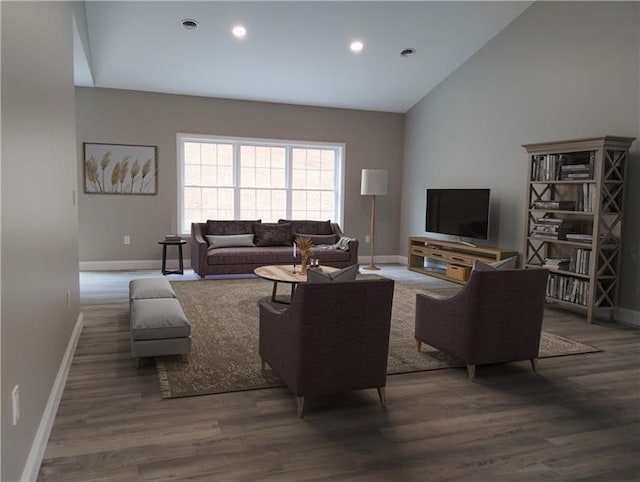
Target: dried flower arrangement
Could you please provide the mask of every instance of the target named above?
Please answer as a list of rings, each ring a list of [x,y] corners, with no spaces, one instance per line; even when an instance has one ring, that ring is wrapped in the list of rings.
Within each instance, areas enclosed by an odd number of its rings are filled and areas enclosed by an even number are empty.
[[[306,237],[302,237],[298,236],[294,241],[300,251],[301,261],[301,273],[306,274],[307,267],[307,263],[311,256],[312,252],[312,242],[310,238]]]

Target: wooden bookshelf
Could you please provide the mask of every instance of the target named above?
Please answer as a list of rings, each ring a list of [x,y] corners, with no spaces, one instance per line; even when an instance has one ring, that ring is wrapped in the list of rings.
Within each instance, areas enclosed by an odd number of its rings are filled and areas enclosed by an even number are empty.
[[[417,272],[461,284],[466,283],[476,259],[485,263],[490,263],[519,255],[516,251],[485,246],[471,246],[458,242],[446,241],[425,237],[409,237],[408,244],[408,269]]]
[[[528,154],[528,168],[526,214],[523,255],[525,267],[551,267],[547,287],[547,302],[585,312],[589,323],[597,316],[615,319],[622,251],[622,235],[628,150],[634,139],[630,138],[606,136],[604,137],[523,145]]]

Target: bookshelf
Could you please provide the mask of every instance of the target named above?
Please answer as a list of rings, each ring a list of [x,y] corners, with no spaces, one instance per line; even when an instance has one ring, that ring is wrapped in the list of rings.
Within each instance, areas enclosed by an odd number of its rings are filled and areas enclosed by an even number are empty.
[[[488,264],[518,255],[517,251],[484,246],[471,246],[458,242],[441,240],[425,237],[409,237],[408,256],[408,269],[417,272],[454,282],[463,285],[468,279],[475,261],[479,260]]]
[[[604,137],[522,145],[528,152],[528,170],[526,216],[523,256],[524,267],[548,267],[547,302],[585,312],[589,324],[596,317],[608,317],[614,321],[617,302],[622,251],[622,233],[624,217],[624,195],[629,148],[634,138],[606,136]]]

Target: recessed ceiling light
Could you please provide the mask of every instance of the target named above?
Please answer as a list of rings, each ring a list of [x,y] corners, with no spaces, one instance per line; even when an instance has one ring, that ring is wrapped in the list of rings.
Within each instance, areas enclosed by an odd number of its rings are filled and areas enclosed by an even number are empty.
[[[362,51],[364,46],[362,42],[360,41],[353,41],[350,45],[350,49],[354,52],[358,52]]]
[[[183,19],[181,23],[183,27],[187,30],[197,30],[198,28],[198,23],[196,20],[192,19]]]
[[[405,57],[411,56],[412,55],[416,53],[416,50],[413,48],[405,48],[407,49],[403,49],[400,53],[400,56]]]
[[[247,32],[246,28],[240,25],[238,25],[233,27],[232,32],[233,35],[238,38],[244,38]]]

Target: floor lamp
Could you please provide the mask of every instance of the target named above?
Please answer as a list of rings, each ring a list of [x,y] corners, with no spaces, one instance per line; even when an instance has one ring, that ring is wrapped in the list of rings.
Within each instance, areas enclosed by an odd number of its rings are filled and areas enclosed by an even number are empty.
[[[361,195],[369,195],[372,199],[371,226],[370,227],[370,264],[363,268],[369,270],[377,270],[381,269],[374,265],[374,244],[375,222],[375,206],[376,196],[387,195],[387,170],[381,169],[362,169],[361,186]]]

